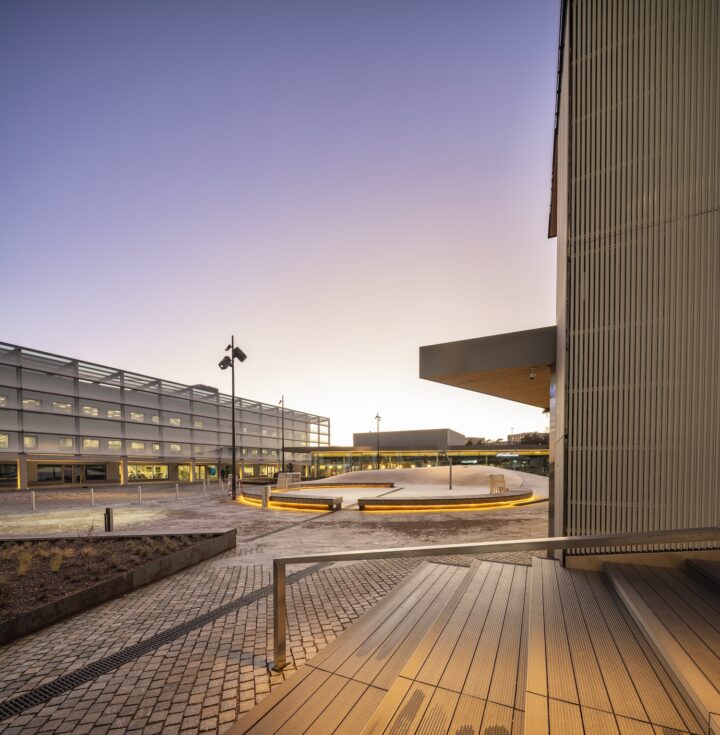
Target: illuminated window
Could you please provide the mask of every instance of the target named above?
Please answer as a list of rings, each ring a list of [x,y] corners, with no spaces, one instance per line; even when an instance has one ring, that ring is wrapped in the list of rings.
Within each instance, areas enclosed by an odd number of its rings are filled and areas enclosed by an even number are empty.
[[[40,400],[31,398],[23,399],[22,404],[24,408],[40,408],[41,404]]]
[[[153,443],[152,446],[152,450],[155,452],[159,452],[160,450],[160,444],[158,443]]]
[[[108,443],[108,449],[111,451],[121,451],[122,447],[122,443],[121,440],[109,440]]]
[[[23,445],[25,449],[33,449],[37,447],[37,436],[26,435],[23,439]]]
[[[155,424],[159,424],[159,416],[157,415],[152,415],[151,418],[151,422]]]
[[[9,446],[9,435],[7,434],[0,434],[0,449],[7,449]]]
[[[130,412],[129,416],[131,421],[142,422],[144,422],[144,415],[143,413],[135,412]]]
[[[179,426],[181,425],[181,419],[177,417],[172,417],[168,420],[170,425]]]
[[[59,440],[59,444],[60,448],[65,449],[73,449],[74,445],[74,441],[72,437],[61,437]]]
[[[8,405],[8,396],[4,394],[0,394],[0,407],[3,407]]]
[[[53,408],[54,410],[68,413],[72,411],[72,403],[53,401]]]
[[[92,406],[82,406],[81,413],[86,416],[90,416],[97,417],[99,414],[99,408]]]
[[[145,447],[145,443],[140,441],[131,441],[130,444],[130,449],[134,451],[144,451]]]
[[[83,441],[83,450],[100,450],[100,439],[84,438]]]
[[[108,409],[107,412],[107,418],[116,419],[120,419],[121,417],[121,411],[118,409]]]
[[[178,453],[182,451],[182,445],[180,444],[170,444],[169,448],[171,452]]]
[[[199,429],[205,428],[202,420],[195,420],[194,423],[194,428]]]

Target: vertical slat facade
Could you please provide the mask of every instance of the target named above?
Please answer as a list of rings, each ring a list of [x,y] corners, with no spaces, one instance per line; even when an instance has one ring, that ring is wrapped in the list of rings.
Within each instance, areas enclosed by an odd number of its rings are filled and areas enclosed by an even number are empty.
[[[555,474],[563,502],[556,502],[554,532],[580,534],[702,526],[720,524],[720,122],[720,0],[568,0],[565,6],[564,55],[558,121],[558,345]]]

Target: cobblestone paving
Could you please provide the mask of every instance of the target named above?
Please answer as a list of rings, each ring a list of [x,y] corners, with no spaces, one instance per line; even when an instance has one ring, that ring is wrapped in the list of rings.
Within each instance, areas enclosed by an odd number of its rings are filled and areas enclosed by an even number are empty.
[[[217,498],[156,504],[159,517],[127,516],[127,530],[191,530],[238,527],[237,549],[1,648],[0,653],[0,703],[264,586],[271,583],[271,557],[329,550],[491,540],[546,535],[547,511],[545,504],[518,509],[457,514],[389,515],[368,516],[353,511],[319,515],[257,510]],[[272,596],[262,598],[67,693],[0,723],[0,733],[177,733],[220,732],[383,597],[422,560],[398,559],[337,564],[324,568],[288,587],[288,667],[283,674],[272,673]],[[76,510],[51,512],[53,527],[60,531],[77,521]],[[13,533],[28,532],[34,525],[35,516],[13,516]],[[433,561],[468,564],[469,557],[433,558]],[[528,555],[506,554],[499,558],[528,563]]]

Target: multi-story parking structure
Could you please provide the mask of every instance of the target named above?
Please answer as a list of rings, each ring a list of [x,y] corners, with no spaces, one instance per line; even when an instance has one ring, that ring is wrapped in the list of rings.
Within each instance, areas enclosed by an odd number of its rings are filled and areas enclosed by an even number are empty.
[[[231,397],[205,385],[187,385],[0,342],[0,485],[20,488],[49,484],[71,485],[157,481],[189,481],[215,478],[231,469]],[[236,417],[237,471],[247,478],[271,476],[280,469],[282,445],[316,447],[330,445],[330,419],[236,396]],[[311,456],[294,453],[285,469],[307,473]]]

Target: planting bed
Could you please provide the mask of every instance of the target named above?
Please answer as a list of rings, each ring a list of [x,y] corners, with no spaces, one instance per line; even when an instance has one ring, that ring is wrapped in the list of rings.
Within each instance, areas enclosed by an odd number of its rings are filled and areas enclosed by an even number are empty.
[[[215,534],[118,537],[81,537],[43,540],[0,541],[0,624],[64,598],[133,572],[137,569],[213,538]]]

